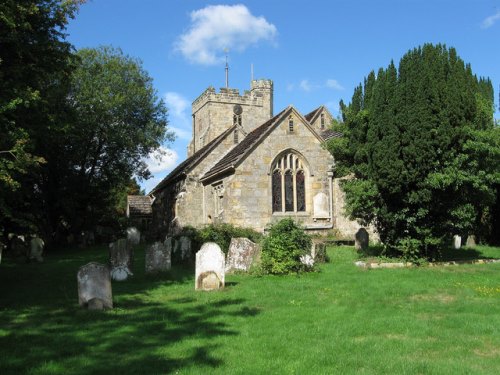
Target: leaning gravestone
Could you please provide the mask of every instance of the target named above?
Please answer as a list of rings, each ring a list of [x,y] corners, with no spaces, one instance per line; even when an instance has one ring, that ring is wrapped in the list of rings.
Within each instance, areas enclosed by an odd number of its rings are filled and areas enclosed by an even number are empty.
[[[368,249],[369,237],[368,233],[365,228],[362,227],[356,232],[355,237],[355,246],[356,250],[361,251]]]
[[[146,249],[145,258],[145,269],[146,273],[151,273],[167,271],[171,268],[171,248],[164,243],[156,242],[150,246]]]
[[[227,272],[238,271],[243,271],[247,272],[250,268],[260,253],[260,248],[258,245],[246,238],[232,238],[229,247],[225,271]]]
[[[39,237],[35,237],[31,239],[30,244],[30,252],[28,258],[31,262],[31,260],[35,260],[38,262],[43,262],[43,257],[42,257],[44,246],[45,245],[43,240]]]
[[[106,265],[94,262],[81,266],[77,274],[78,288],[79,305],[91,309],[113,308],[112,296],[111,281],[109,268]]]
[[[124,238],[118,240],[114,242],[109,245],[109,260],[111,271],[111,279],[118,281],[122,281],[127,279],[129,275],[132,275],[131,268],[132,268],[133,254],[132,246],[129,245],[128,240]]]
[[[134,227],[130,227],[126,229],[127,235],[127,239],[130,244],[136,246],[134,245],[138,245],[140,243],[141,235],[140,231],[136,228]]]
[[[461,248],[461,240],[462,242],[461,236],[457,235],[454,235],[453,238],[453,248],[457,250]]]
[[[216,243],[210,242],[204,244],[196,254],[195,285],[195,290],[215,290],[224,288],[225,266],[225,258],[224,254]]]
[[[323,241],[317,241],[313,240],[311,250],[311,256],[316,263],[323,263],[327,262],[326,245]]]

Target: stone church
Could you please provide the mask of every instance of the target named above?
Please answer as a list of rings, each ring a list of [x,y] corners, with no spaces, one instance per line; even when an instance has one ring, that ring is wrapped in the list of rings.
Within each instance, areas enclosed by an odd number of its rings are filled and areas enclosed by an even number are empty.
[[[192,104],[192,139],[188,148],[188,158],[179,165],[148,194],[152,210],[152,227],[158,236],[173,233],[185,226],[199,227],[212,223],[227,223],[262,231],[270,224],[286,217],[291,217],[309,231],[326,233],[333,230],[342,235],[351,237],[359,227],[356,222],[350,221],[343,216],[343,196],[337,179],[333,178],[334,159],[324,146],[325,140],[341,135],[329,129],[333,117],[323,105],[304,116],[291,105],[274,115],[273,110],[273,82],[269,80],[252,80],[250,89],[241,95],[237,89],[221,88],[218,93],[212,86],[205,90]]]

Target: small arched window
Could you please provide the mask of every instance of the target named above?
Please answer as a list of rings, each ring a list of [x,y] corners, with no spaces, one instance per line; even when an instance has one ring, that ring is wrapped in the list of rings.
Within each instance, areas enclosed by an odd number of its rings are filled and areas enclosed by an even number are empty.
[[[306,202],[305,173],[303,163],[300,157],[294,153],[290,152],[282,155],[274,162],[272,169],[272,206],[273,212],[302,212],[306,211]]]
[[[320,117],[320,124],[321,130],[324,130],[325,128],[325,116],[323,112]]]
[[[288,128],[289,132],[293,132],[294,130],[294,122],[292,116],[290,116],[288,120]]]
[[[236,144],[239,142],[238,135],[239,137],[238,133],[238,129],[235,129],[233,134],[233,138],[234,144]]]

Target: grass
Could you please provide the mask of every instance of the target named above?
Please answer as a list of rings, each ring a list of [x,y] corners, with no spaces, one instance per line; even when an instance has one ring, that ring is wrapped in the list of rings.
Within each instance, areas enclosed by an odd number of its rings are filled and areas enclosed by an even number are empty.
[[[135,276],[127,282],[113,282],[114,309],[106,312],[85,311],[77,305],[76,272],[80,266],[90,261],[105,262],[107,255],[105,247],[48,255],[44,264],[15,264],[8,261],[0,265],[0,374],[330,374],[500,374],[500,264],[468,265],[426,268],[363,270],[352,265],[357,256],[352,247],[337,247],[328,249],[331,262],[321,267],[321,272],[288,277],[236,275],[226,276],[226,289],[216,292],[194,292],[194,270],[179,267],[168,273],[154,276],[144,275],[143,248],[136,251]],[[480,256],[500,258],[500,248],[478,248]]]

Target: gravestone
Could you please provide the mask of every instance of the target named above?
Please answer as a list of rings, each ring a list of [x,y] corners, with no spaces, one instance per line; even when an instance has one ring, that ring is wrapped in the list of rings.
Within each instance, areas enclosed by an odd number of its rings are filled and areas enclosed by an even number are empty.
[[[477,245],[476,240],[476,236],[474,235],[468,235],[466,242],[466,246],[469,247],[475,247]]]
[[[368,249],[369,237],[368,233],[365,228],[362,227],[356,232],[355,237],[355,246],[356,250],[361,251]]]
[[[126,229],[127,235],[127,239],[130,244],[135,246],[139,244],[140,243],[141,235],[140,231],[136,228],[134,227],[130,227]]]
[[[461,243],[462,241],[461,236],[457,235],[454,235],[453,238],[453,248],[457,250],[461,248]]]
[[[10,242],[11,249],[12,253],[15,257],[19,257],[21,256],[25,257],[27,253],[27,248],[24,236],[12,235]]]
[[[94,262],[81,266],[77,274],[78,290],[79,305],[91,309],[113,308],[112,297],[111,280],[109,268],[106,265]]]
[[[225,258],[224,254],[218,245],[212,242],[209,242],[202,245],[201,249],[196,254],[195,283],[195,290],[215,290],[224,288],[225,266]]]
[[[315,262],[320,263],[325,263],[327,260],[326,248],[326,244],[323,241],[319,240],[313,240],[311,248],[311,257],[313,258]]]
[[[171,247],[167,246],[166,243],[162,243],[158,241],[153,244],[146,249],[145,258],[145,269],[146,273],[150,273],[166,271],[171,268]]]
[[[182,261],[189,259],[192,255],[191,243],[191,239],[190,238],[185,236],[181,236],[178,240],[175,245],[176,249],[176,251]]]
[[[43,262],[43,257],[42,257],[44,246],[45,245],[43,240],[39,237],[35,237],[31,239],[30,244],[30,250],[28,258],[28,260],[35,260],[38,262]]]
[[[122,281],[127,279],[129,275],[132,275],[131,268],[132,270],[133,255],[133,251],[132,247],[124,237],[114,242],[109,245],[109,260],[111,271],[111,275],[112,279],[118,281]]]
[[[229,247],[225,272],[239,271],[243,271],[248,272],[253,263],[260,254],[260,248],[257,244],[246,238],[232,238]]]

